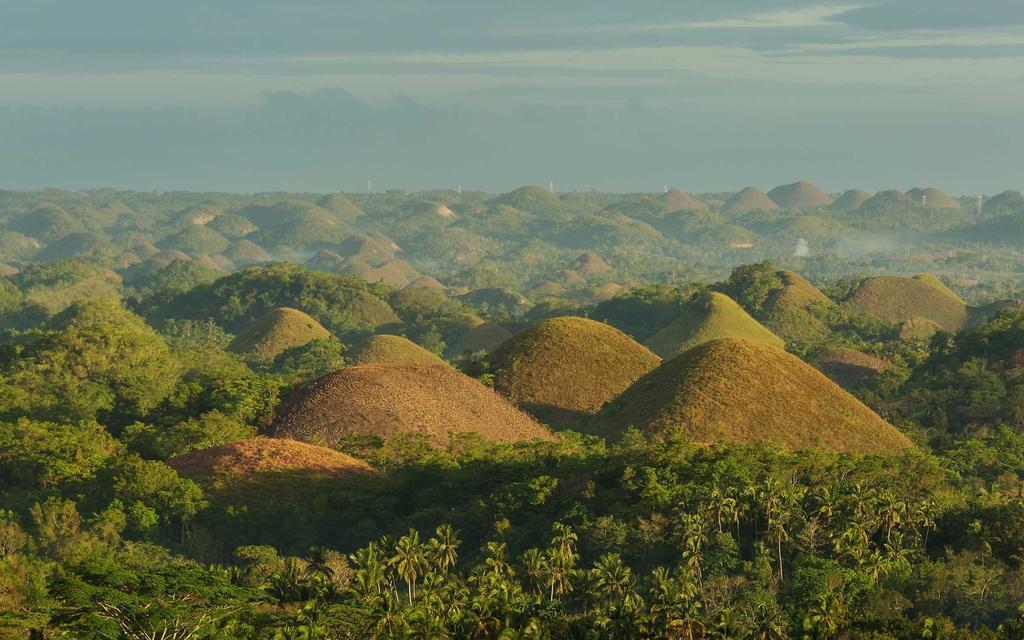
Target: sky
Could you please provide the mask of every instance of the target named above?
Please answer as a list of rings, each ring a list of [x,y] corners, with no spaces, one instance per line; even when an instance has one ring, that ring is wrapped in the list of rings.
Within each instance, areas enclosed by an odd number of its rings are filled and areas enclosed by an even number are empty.
[[[660,191],[665,184],[696,192],[732,191],[748,184],[764,188],[808,178],[829,191],[937,186],[955,194],[989,194],[1024,185],[1024,0],[630,0],[287,0],[179,0],[163,3],[128,0],[0,0],[0,188],[46,187],[234,191],[360,191],[372,179],[379,189],[467,188],[497,191],[553,181],[559,190]]]

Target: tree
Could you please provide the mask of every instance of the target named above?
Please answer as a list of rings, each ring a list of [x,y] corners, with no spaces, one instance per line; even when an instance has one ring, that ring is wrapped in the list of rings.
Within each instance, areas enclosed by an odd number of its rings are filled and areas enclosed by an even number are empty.
[[[408,534],[400,538],[394,546],[393,553],[389,560],[389,564],[394,567],[399,576],[406,582],[408,601],[411,606],[416,596],[416,580],[423,572],[427,565],[427,559],[424,547],[420,541],[418,531],[410,530]]]

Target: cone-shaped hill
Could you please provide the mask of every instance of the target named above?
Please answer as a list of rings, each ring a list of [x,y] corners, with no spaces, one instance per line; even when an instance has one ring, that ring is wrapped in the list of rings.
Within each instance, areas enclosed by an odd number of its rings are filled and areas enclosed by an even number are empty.
[[[783,340],[762,325],[745,311],[742,307],[726,295],[716,292],[706,292],[695,296],[684,307],[681,313],[673,322],[656,333],[648,340],[647,346],[662,357],[667,359],[705,342],[727,337],[744,338],[779,347],[784,347]]]
[[[591,252],[584,252],[574,261],[574,270],[578,273],[588,275],[605,273],[611,270],[610,266],[605,260],[595,253]]]
[[[764,304],[762,319],[766,326],[785,340],[813,340],[825,337],[830,332],[827,324],[815,310],[819,309],[826,310],[835,306],[834,302],[803,277],[791,271],[783,270],[777,273],[784,283],[783,287],[770,293]]]
[[[936,286],[934,277],[923,277],[909,278],[890,276],[880,276],[865,279],[845,302],[856,310],[894,325],[901,325],[913,320],[919,324],[924,319],[947,331],[956,331],[964,325],[969,314],[965,303],[945,286]]]
[[[550,432],[488,387],[448,366],[375,364],[347,367],[308,383],[283,401],[269,429],[271,435],[324,444],[332,444],[349,435],[368,435],[387,439],[405,433],[423,434],[435,445],[446,446],[454,433],[474,433],[489,441],[508,442],[551,438]]]
[[[544,422],[554,424],[571,424],[597,412],[603,404],[617,396],[637,379],[660,364],[660,358],[619,330],[601,322],[579,317],[560,317],[543,321],[523,331],[503,344],[491,354],[490,361],[496,371],[494,387],[506,397]]]
[[[688,193],[675,188],[674,187],[660,196],[659,198],[665,209],[665,213],[672,213],[682,211],[698,211],[708,209],[707,205],[694,197]]]
[[[777,187],[768,192],[767,197],[781,207],[787,209],[802,209],[826,207],[832,204],[833,199],[815,185],[806,181],[799,181],[794,183]]]
[[[290,348],[302,346],[314,340],[330,337],[330,333],[314,319],[305,313],[293,308],[282,307],[274,309],[253,321],[229,343],[228,349],[256,360],[271,360]]]
[[[349,358],[354,365],[377,364],[407,364],[440,365],[448,366],[445,361],[405,337],[386,334],[378,334],[371,337],[349,354]]]
[[[844,192],[830,205],[830,209],[837,211],[848,211],[857,209],[865,202],[871,198],[871,194],[865,191],[853,189]]]
[[[318,201],[318,205],[322,208],[333,213],[337,216],[343,219],[353,219],[359,217],[363,213],[361,209],[345,195],[340,193],[333,193],[324,196]]]
[[[410,282],[406,287],[408,289],[428,289],[444,293],[447,289],[443,284],[431,276],[425,275],[421,275]]]
[[[915,188],[908,191],[906,195],[916,203],[931,209],[961,209],[960,205],[958,201],[947,194],[936,188]]]
[[[258,473],[295,471],[300,470],[326,474],[373,473],[373,469],[367,463],[335,450],[288,439],[258,437],[191,452],[168,459],[168,464],[183,476],[205,482],[223,482]]]
[[[908,196],[902,192],[897,190],[886,190],[875,194],[863,202],[858,210],[865,213],[870,213],[883,214],[889,212],[906,210],[914,207],[916,203]]]
[[[774,201],[761,191],[753,187],[748,186],[737,193],[727,200],[721,209],[727,213],[734,214],[739,214],[754,211],[772,211],[780,208]]]
[[[822,448],[845,452],[870,453],[894,453],[910,445],[909,439],[818,371],[795,356],[780,349],[743,339],[723,339],[703,344],[667,362],[635,383],[617,399],[605,407],[587,426],[596,433],[614,437],[633,425],[646,433],[658,433],[672,427],[679,427],[694,441],[702,444],[776,442],[790,449]]]
[[[376,471],[366,463],[341,452],[288,439],[259,437],[191,452],[171,458],[166,462],[182,476],[197,481],[215,501],[245,504],[256,510],[263,510],[278,500],[311,501],[324,492],[324,483],[329,483],[332,490],[339,489],[334,483],[376,475]]]

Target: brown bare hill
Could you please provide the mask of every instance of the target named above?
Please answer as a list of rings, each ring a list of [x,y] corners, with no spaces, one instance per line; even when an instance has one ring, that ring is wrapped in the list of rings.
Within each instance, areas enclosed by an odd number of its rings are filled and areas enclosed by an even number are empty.
[[[171,458],[166,462],[181,475],[211,485],[229,483],[240,478],[260,473],[294,471],[298,470],[329,474],[374,473],[373,469],[366,463],[341,452],[289,439],[258,437],[191,452]]]
[[[947,194],[936,188],[914,188],[907,192],[907,196],[917,204],[932,209],[961,209],[960,205],[958,201]]]
[[[167,463],[181,475],[199,483],[211,500],[222,505],[239,505],[245,507],[239,514],[241,524],[248,518],[271,520],[284,516],[272,512],[280,504],[302,504],[313,510],[324,505],[324,495],[332,496],[351,490],[352,483],[361,483],[377,475],[376,471],[366,463],[341,452],[288,439],[259,437],[192,452],[169,459]]]
[[[837,211],[848,211],[857,209],[865,202],[871,198],[871,194],[865,191],[853,189],[844,192],[830,205],[830,209]]]
[[[660,358],[619,330],[601,322],[579,317],[560,317],[543,321],[523,331],[503,344],[491,354],[490,361],[495,369],[495,388],[512,401],[544,422],[554,424],[571,424],[597,412],[603,404],[617,396],[639,377],[659,365]]]
[[[314,319],[302,311],[286,307],[280,307],[272,310],[252,322],[232,340],[227,349],[256,360],[271,360],[290,348],[302,346],[314,340],[328,338],[331,334]]]
[[[882,357],[843,347],[827,347],[815,354],[813,360],[822,372],[842,387],[847,388],[855,385],[865,379],[879,374],[888,366],[888,362]]]
[[[859,453],[893,453],[910,446],[909,440],[858,400],[799,358],[780,349],[744,339],[729,338],[705,343],[669,361],[639,380],[595,417],[588,427],[596,433],[615,436],[633,425],[646,433],[658,433],[677,426],[699,444],[776,442],[789,449],[820,448]]]
[[[807,181],[799,181],[791,184],[779,186],[768,192],[767,197],[784,209],[802,209],[826,207],[832,204],[833,199],[818,187]]]
[[[883,214],[888,212],[901,211],[915,207],[915,202],[907,195],[897,190],[885,190],[875,194],[862,203],[858,210],[865,213],[872,213]]]
[[[945,287],[939,288],[922,279],[891,276],[880,276],[865,279],[845,302],[856,310],[894,325],[901,325],[909,321],[927,320],[947,331],[958,331],[967,320],[968,312],[963,301]]]
[[[914,279],[924,283],[956,299],[961,302],[965,302],[961,298],[940,279],[934,275],[929,273],[922,273],[914,276]]]
[[[369,435],[387,439],[403,433],[414,433],[427,436],[434,445],[448,445],[453,434],[475,433],[490,441],[508,442],[551,438],[550,433],[491,389],[448,366],[376,364],[348,367],[322,377],[304,386],[285,399],[270,427],[271,435],[292,438],[307,442],[331,444],[351,434]]]
[[[449,366],[445,361],[405,337],[387,334],[377,334],[369,338],[352,352],[349,357],[353,365],[378,364],[407,364],[440,365]]]
[[[412,289],[421,288],[433,290],[441,292],[445,292],[447,289],[441,282],[430,276],[426,275],[422,275],[411,281],[406,287]]]
[[[748,186],[737,193],[727,200],[721,209],[730,214],[739,214],[754,211],[771,211],[778,210],[780,207],[765,194],[761,191],[753,187]]]
[[[667,359],[705,342],[728,337],[745,338],[779,347],[784,345],[783,340],[763,326],[738,304],[726,295],[716,292],[706,292],[695,296],[683,306],[681,312],[674,321],[653,335],[647,342],[647,346],[662,357]]]
[[[588,275],[605,273],[611,270],[610,265],[596,253],[590,252],[585,252],[578,257],[574,263],[574,270],[579,273]]]
[[[707,205],[694,197],[688,193],[675,188],[673,188],[659,197],[667,213],[673,213],[681,211],[698,211],[708,209]]]
[[[270,254],[257,244],[247,239],[242,238],[233,243],[223,254],[238,265],[258,264],[257,263],[269,262],[271,258]]]
[[[464,355],[482,352],[491,352],[514,335],[498,323],[481,321],[466,332],[450,349],[449,357],[460,357]]]

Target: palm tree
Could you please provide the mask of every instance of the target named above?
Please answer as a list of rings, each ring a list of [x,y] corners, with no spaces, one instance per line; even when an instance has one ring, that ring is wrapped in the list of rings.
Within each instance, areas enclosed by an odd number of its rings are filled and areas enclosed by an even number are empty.
[[[751,640],[786,640],[786,626],[785,619],[781,611],[776,607],[770,607],[765,604],[761,604],[754,610],[751,621]]]
[[[418,531],[410,530],[408,534],[400,538],[394,547],[394,553],[388,563],[395,568],[398,574],[406,583],[409,604],[412,605],[415,598],[415,589],[416,581],[427,565],[427,561],[424,548],[420,541]]]
[[[543,592],[546,577],[549,570],[547,560],[543,553],[537,548],[529,548],[521,555],[521,561],[526,578],[530,585],[538,596]]]
[[[460,544],[457,533],[450,524],[444,524],[437,528],[434,536],[429,543],[433,560],[442,576],[447,577],[448,571],[458,563],[458,548]]]
[[[623,601],[628,591],[632,589],[632,570],[623,563],[620,554],[608,553],[602,556],[591,570],[594,577],[594,586],[598,594],[603,599],[606,606],[614,601]]]

